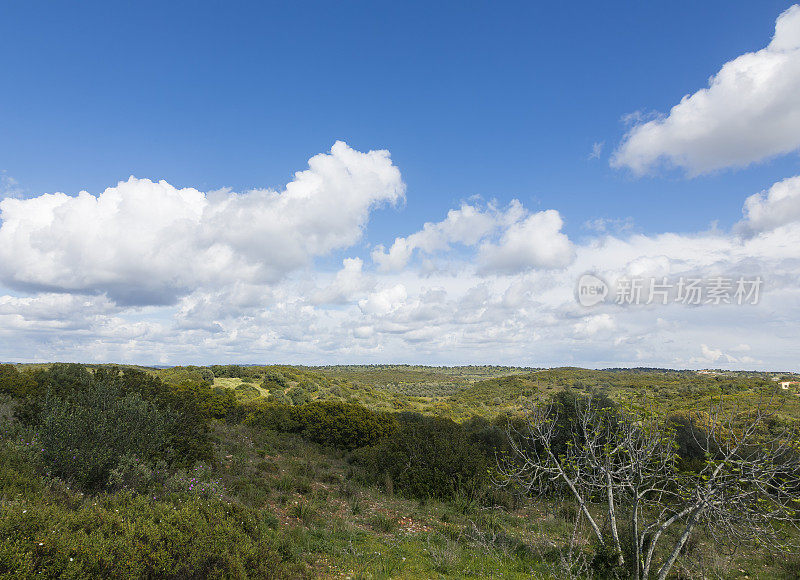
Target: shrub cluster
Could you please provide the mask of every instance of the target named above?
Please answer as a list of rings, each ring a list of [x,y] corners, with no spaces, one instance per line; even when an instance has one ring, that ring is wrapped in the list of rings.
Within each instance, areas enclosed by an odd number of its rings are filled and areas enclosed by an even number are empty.
[[[0,366],[0,390],[16,397],[15,416],[35,433],[47,472],[89,491],[104,489],[111,473],[123,455],[129,454],[143,461],[167,460],[172,467],[191,467],[198,461],[211,461],[210,419],[224,417],[236,404],[235,393],[226,389],[215,389],[200,383],[189,381],[178,384],[167,384],[152,374],[130,368],[100,367],[92,371],[79,364],[55,364],[32,372],[20,372],[12,365]],[[200,372],[189,367],[187,373]]]
[[[198,498],[179,503],[154,501],[142,495],[118,494],[70,509],[53,503],[31,506],[24,510],[18,505],[0,505],[0,577],[17,578],[41,577],[98,578],[302,578],[305,567],[297,561],[292,548],[282,536],[274,530],[274,516],[266,512]]]
[[[297,433],[320,444],[348,451],[375,444],[395,433],[398,426],[396,419],[389,413],[372,411],[360,405],[335,401],[317,401],[297,406],[272,403],[263,403],[250,407],[244,421],[249,425],[284,432]]]
[[[480,499],[488,491],[490,459],[486,451],[465,427],[448,419],[428,417],[412,413],[403,413],[398,416],[399,428],[394,437],[384,439],[378,444],[358,451],[354,456],[355,463],[361,467],[367,480],[372,483],[385,484],[390,480],[393,488],[403,495],[420,498],[451,499],[458,496]]]
[[[162,410],[136,393],[122,394],[119,385],[104,380],[79,391],[67,399],[49,398],[44,401],[41,422],[36,429],[48,470],[54,475],[88,490],[95,490],[105,486],[111,471],[123,454],[128,453],[147,459],[165,454],[170,432],[174,427],[177,415]]]

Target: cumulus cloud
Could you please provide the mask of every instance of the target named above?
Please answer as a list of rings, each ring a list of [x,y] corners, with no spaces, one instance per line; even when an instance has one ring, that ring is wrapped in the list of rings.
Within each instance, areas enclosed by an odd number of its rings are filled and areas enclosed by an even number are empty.
[[[745,356],[738,358],[718,348],[712,348],[705,344],[701,344],[701,356],[691,358],[690,362],[694,364],[705,365],[703,364],[736,363],[740,363],[751,364],[757,362],[753,357]]]
[[[519,200],[513,200],[505,210],[499,210],[491,203],[485,208],[465,203],[458,209],[450,210],[445,219],[439,222],[431,222],[425,223],[422,230],[406,237],[397,237],[387,252],[382,245],[375,248],[372,253],[372,259],[384,271],[395,271],[404,268],[408,263],[414,251],[418,249],[427,254],[449,249],[453,244],[462,244],[466,246],[473,246],[500,229],[516,222],[526,214]]]
[[[627,167],[637,174],[647,173],[661,163],[685,169],[691,176],[729,167],[743,166],[797,150],[800,146],[800,6],[795,4],[777,18],[774,37],[765,49],[744,54],[724,64],[720,71],[710,79],[708,87],[686,96],[666,115],[634,125],[613,155],[611,165],[615,167]]]
[[[481,246],[478,258],[481,272],[490,273],[512,274],[535,268],[562,268],[568,265],[574,257],[574,250],[567,236],[561,232],[563,221],[557,210],[547,210],[533,214],[522,220],[513,224],[504,231],[498,243],[486,242]]]
[[[0,296],[0,320],[6,329],[27,329],[40,328],[79,329],[106,317],[113,316],[120,312],[120,308],[103,296],[80,296],[46,293],[34,296]]]
[[[593,336],[601,332],[612,330],[616,327],[613,317],[607,313],[588,316],[573,325],[574,333],[580,337]]]
[[[364,314],[387,314],[396,310],[404,304],[407,298],[407,290],[403,284],[397,284],[390,287],[378,290],[372,293],[367,297],[359,301],[358,306]]]
[[[529,212],[517,201],[504,208],[467,202],[396,242],[371,263],[353,246],[339,268],[301,267],[316,256],[357,242],[372,206],[400,199],[403,184],[386,153],[371,161],[359,152],[337,149],[322,158],[330,170],[311,163],[307,176],[296,177],[292,184],[313,180],[316,185],[288,186],[284,192],[208,193],[135,179],[96,197],[85,193],[75,198],[56,194],[26,200],[4,200],[0,267],[4,280],[13,279],[28,292],[0,290],[0,349],[4,360],[97,360],[145,363],[280,362],[308,364],[338,362],[391,362],[611,366],[709,366],[793,368],[800,297],[800,216],[794,213],[797,185],[792,177],[745,201],[742,224],[732,231],[713,230],[688,234],[644,234],[600,224],[591,236],[573,244],[563,233],[558,211]],[[703,277],[763,276],[762,301],[757,305],[683,306],[676,304],[623,305],[614,303],[614,281],[628,277]],[[590,271],[612,285],[608,300],[589,309],[577,304],[574,292],[579,277]],[[175,304],[139,306],[123,300],[113,284],[129,283],[137,292],[164,288]],[[25,271],[7,246],[41,259],[55,268]],[[391,268],[380,268],[400,240],[414,249]],[[364,215],[338,215],[328,196]],[[259,241],[282,235],[287,239],[245,248],[248,235]],[[216,244],[226,252],[225,258],[215,263],[207,252]],[[106,231],[120,224],[127,228],[121,242]],[[427,268],[427,259],[445,267]],[[335,159],[344,152],[352,161]],[[415,251],[426,260],[412,260]]]
[[[271,284],[316,258],[358,242],[372,209],[382,204],[399,202],[404,196],[404,184],[387,151],[359,152],[338,141],[328,153],[311,157],[308,170],[298,172],[283,191],[255,190],[240,194],[226,191],[207,194],[192,188],[178,189],[164,181],[131,178],[95,196],[85,191],[74,197],[58,192],[29,199],[4,199],[0,204],[0,283],[20,290],[77,293],[105,293],[119,304],[168,304],[201,286],[221,286],[232,280]]]
[[[737,225],[737,229],[746,234],[755,234],[760,232],[769,231],[785,225],[800,221],[800,176],[794,176],[774,184],[768,190],[752,195],[746,199],[743,209],[744,219]]]
[[[318,290],[312,294],[311,301],[315,304],[346,304],[357,294],[370,288],[373,284],[363,272],[363,260],[357,257],[344,259],[342,268],[336,275],[332,282],[324,288]]]
[[[514,200],[504,209],[499,209],[492,204],[482,207],[465,203],[458,209],[450,210],[443,221],[426,223],[422,229],[406,237],[397,237],[388,251],[381,245],[372,251],[372,258],[382,271],[399,271],[407,266],[415,250],[431,255],[448,251],[455,243],[470,248],[478,247],[479,272],[486,274],[511,274],[534,268],[556,268],[565,266],[571,261],[573,253],[572,246],[567,236],[561,232],[563,221],[557,210],[547,210],[531,214],[518,200]]]

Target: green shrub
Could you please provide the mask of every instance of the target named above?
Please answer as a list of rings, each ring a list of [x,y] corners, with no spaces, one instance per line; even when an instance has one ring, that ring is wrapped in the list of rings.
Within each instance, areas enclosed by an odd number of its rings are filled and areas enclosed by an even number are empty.
[[[174,416],[164,412],[135,393],[122,396],[118,385],[112,382],[98,382],[79,391],[70,399],[49,398],[43,403],[42,420],[37,432],[46,465],[53,475],[72,482],[87,490],[97,490],[106,485],[110,474],[121,456],[128,453],[147,460],[165,452],[170,429],[175,420]]]
[[[47,395],[51,397],[66,397],[71,393],[85,388],[93,382],[93,375],[84,365],[72,363],[54,363],[49,368],[37,370],[33,375],[37,383],[37,396]]]
[[[329,401],[322,401],[307,404],[296,408],[295,414],[297,422],[302,426],[302,434],[312,440],[327,446],[348,450],[376,444],[383,439],[397,431],[397,422],[391,414],[375,412],[359,405]]]
[[[71,407],[102,384],[117,392],[107,400],[135,396],[153,406],[165,416],[169,416],[168,446],[174,450],[173,459],[185,465],[191,465],[198,460],[211,460],[212,451],[209,433],[209,419],[225,417],[236,404],[234,395],[226,389],[213,389],[202,384],[166,385],[156,376],[139,370],[109,366],[98,367],[92,374],[84,365],[72,364],[53,364],[49,368],[38,370],[30,375],[36,383],[25,398],[17,401],[14,415],[23,424],[37,428],[42,423],[46,410],[49,414],[57,407]]]
[[[108,480],[108,488],[113,491],[127,490],[146,494],[151,491],[162,487],[168,475],[166,462],[160,459],[154,466],[126,451],[120,458],[115,467],[111,470]]]
[[[7,394],[17,398],[22,398],[34,394],[37,389],[38,385],[36,381],[30,373],[22,373],[18,371],[15,365],[7,364],[2,364],[0,367],[0,394]]]
[[[361,466],[368,482],[381,485],[389,477],[396,492],[411,497],[449,499],[458,496],[474,499],[483,497],[488,488],[489,459],[483,454],[480,447],[472,441],[467,432],[462,426],[448,419],[425,417],[410,413],[400,414],[400,430],[394,437],[384,439],[380,444],[357,451],[353,457],[357,465]]]
[[[282,405],[269,402],[253,406],[245,421],[249,425],[281,432],[298,433],[320,444],[345,450],[351,450],[370,445],[374,445],[386,437],[396,432],[398,427],[397,421],[391,414],[372,411],[360,405],[331,401],[317,401],[303,405],[297,406]]]
[[[281,373],[276,371],[270,371],[265,374],[262,383],[262,387],[270,391],[270,392],[277,391],[281,392],[290,386],[288,379]]]
[[[291,516],[300,519],[305,525],[310,523],[317,517],[317,510],[311,503],[305,500],[300,500],[291,505],[287,513]]]
[[[310,398],[308,393],[302,388],[297,386],[291,388],[287,391],[286,395],[289,399],[293,405],[301,405],[309,402]]]
[[[205,498],[215,497],[221,499],[223,496],[224,491],[221,479],[212,477],[212,472],[210,467],[201,463],[197,463],[191,470],[180,469],[167,480],[165,486],[167,491],[194,495]]]
[[[179,366],[160,370],[159,375],[166,384],[175,385],[186,383],[193,383],[204,386],[209,386],[213,384],[214,380],[214,374],[210,369],[192,366]]]
[[[23,512],[19,505],[0,505],[0,577],[15,578],[45,577],[94,578],[154,578],[175,579],[198,578],[299,578],[307,575],[290,540],[274,531],[275,517],[267,512],[198,498],[177,503],[154,501],[142,496],[119,494],[91,503],[86,502],[74,511],[55,504],[30,506]]]
[[[236,399],[244,402],[253,400],[261,397],[261,393],[257,387],[251,384],[247,384],[243,383],[235,387],[234,392]]]
[[[246,367],[239,365],[212,365],[210,369],[215,377],[236,378],[244,379],[257,376],[259,372],[258,368]]]

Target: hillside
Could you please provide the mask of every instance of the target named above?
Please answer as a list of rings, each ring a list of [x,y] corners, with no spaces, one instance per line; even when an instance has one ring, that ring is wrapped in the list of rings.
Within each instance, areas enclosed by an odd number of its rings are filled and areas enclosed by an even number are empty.
[[[691,410],[704,408],[710,395],[722,395],[744,422],[758,407],[759,397],[777,395],[780,413],[770,416],[762,434],[776,432],[800,419],[797,396],[776,386],[775,376],[758,373],[704,373],[650,369],[518,369],[502,367],[347,367],[231,366],[152,368],[55,364],[30,366],[0,365],[0,537],[0,577],[239,578],[615,578],[624,572],[595,540],[575,500],[558,489],[528,494],[515,485],[502,485],[499,459],[511,453],[508,415],[520,427],[518,411],[538,401],[555,400],[563,411],[575,413],[587,401],[633,412],[646,399],[656,405],[656,417],[678,413],[682,421],[666,434],[680,444],[675,482],[696,477],[707,458],[692,447]],[[713,528],[699,527],[669,577],[794,578],[800,568],[797,556],[775,557],[756,542],[729,552]],[[602,522],[606,503],[593,496],[587,512]],[[792,519],[780,523],[779,532],[800,538]],[[667,529],[662,544],[678,541],[679,529]],[[664,545],[653,552],[658,560],[666,557]],[[655,503],[644,511],[658,513]]]

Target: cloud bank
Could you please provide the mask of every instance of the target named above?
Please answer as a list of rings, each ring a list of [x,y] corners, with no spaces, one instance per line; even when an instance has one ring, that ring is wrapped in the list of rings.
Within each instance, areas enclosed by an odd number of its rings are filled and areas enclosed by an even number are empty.
[[[402,201],[406,187],[387,151],[359,152],[338,141],[328,153],[319,154],[282,190],[204,192],[133,177],[95,196],[85,192],[72,196],[60,193],[0,201],[0,350],[6,360],[89,360],[146,363],[284,362],[309,364],[355,362],[486,363],[541,365],[796,368],[796,330],[800,314],[800,175],[776,183],[742,201],[742,220],[729,229],[690,233],[633,234],[631,228],[593,228],[588,238],[572,241],[564,231],[564,218],[555,208],[532,212],[516,199],[504,207],[479,201],[463,202],[437,220],[396,238],[389,248],[364,246],[364,231],[375,208]],[[765,288],[760,304],[686,307],[676,304],[625,305],[610,300],[589,309],[578,305],[574,292],[578,279],[589,271],[610,282],[626,277],[762,276]]]
[[[59,192],[28,199],[6,199],[0,202],[0,283],[12,289],[74,293],[102,293],[122,305],[167,305],[200,287],[217,288],[231,279],[259,284],[274,283],[296,269],[307,266],[314,258],[355,244],[361,237],[372,208],[403,199],[405,187],[386,150],[361,153],[338,141],[328,153],[311,157],[308,170],[298,172],[283,191],[255,190],[239,194],[227,191],[204,193],[192,188],[178,189],[166,182],[131,177],[96,196],[84,191],[73,197]]]

